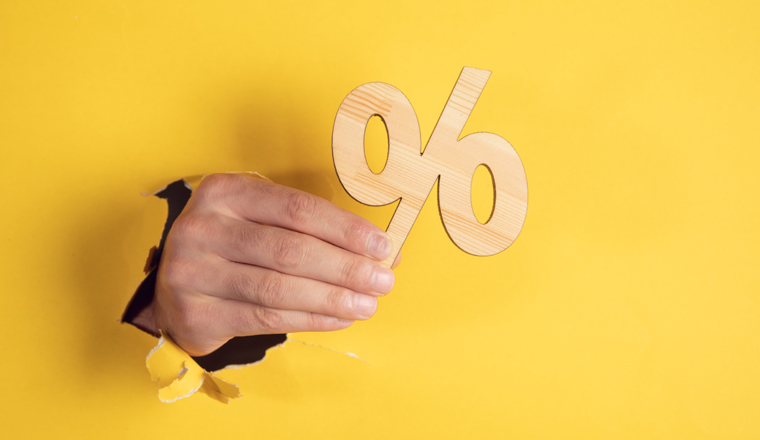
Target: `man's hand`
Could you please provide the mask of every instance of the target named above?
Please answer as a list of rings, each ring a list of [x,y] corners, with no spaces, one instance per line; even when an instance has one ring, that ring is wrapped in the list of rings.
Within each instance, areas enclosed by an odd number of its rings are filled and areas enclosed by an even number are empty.
[[[176,342],[192,356],[209,354],[235,336],[306,331],[328,331],[346,328],[356,320],[365,320],[373,315],[377,307],[377,298],[391,291],[395,280],[393,272],[378,262],[390,256],[391,242],[387,235],[367,220],[346,211],[321,198],[244,174],[213,174],[203,179],[169,233],[158,271],[154,301],[138,319],[148,328],[166,330]]]

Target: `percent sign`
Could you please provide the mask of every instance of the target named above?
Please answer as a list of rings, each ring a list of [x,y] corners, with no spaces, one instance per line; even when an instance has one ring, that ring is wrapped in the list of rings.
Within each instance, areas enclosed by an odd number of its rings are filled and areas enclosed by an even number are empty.
[[[401,91],[389,84],[375,82],[358,86],[341,103],[334,123],[332,145],[335,168],[342,185],[353,198],[366,205],[383,206],[400,200],[386,231],[393,241],[392,254],[383,262],[390,266],[397,256],[435,183],[439,178],[438,193],[439,211],[445,230],[456,246],[472,255],[487,256],[497,254],[512,244],[522,229],[527,210],[527,182],[523,165],[515,149],[504,139],[496,134],[484,132],[474,133],[459,139],[465,124],[490,76],[490,71],[465,67],[459,77],[423,153],[419,123],[411,103]],[[385,168],[378,174],[371,171],[365,157],[364,140],[366,127],[373,116],[379,116],[384,122],[388,136],[389,147]],[[494,198],[490,218],[482,225],[476,217],[471,204],[471,185],[476,168],[483,164],[491,174]]]

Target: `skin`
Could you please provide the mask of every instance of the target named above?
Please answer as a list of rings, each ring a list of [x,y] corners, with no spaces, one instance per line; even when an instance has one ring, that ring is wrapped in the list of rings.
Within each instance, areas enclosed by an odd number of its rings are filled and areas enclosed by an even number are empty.
[[[391,238],[370,222],[316,196],[243,174],[213,174],[204,178],[175,222],[167,238],[158,271],[154,300],[134,321],[154,333],[164,329],[189,355],[198,356],[210,353],[235,336],[310,331],[330,331],[348,328],[354,321],[369,319],[377,310],[377,298],[390,292],[395,281],[393,271],[380,263],[391,251]]]

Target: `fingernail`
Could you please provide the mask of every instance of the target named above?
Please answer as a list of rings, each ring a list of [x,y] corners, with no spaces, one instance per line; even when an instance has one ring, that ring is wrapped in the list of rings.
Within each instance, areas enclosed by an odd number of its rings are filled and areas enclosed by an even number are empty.
[[[395,276],[392,270],[382,267],[376,267],[371,277],[370,284],[373,291],[383,294],[385,294],[391,291],[395,282]]]
[[[368,251],[371,256],[379,260],[384,260],[390,256],[392,248],[392,245],[390,240],[386,234],[378,233],[372,235],[370,239],[369,244]]]
[[[367,317],[371,317],[375,312],[377,308],[377,298],[372,296],[361,294],[355,294],[354,296],[353,305],[355,312],[360,315]]]

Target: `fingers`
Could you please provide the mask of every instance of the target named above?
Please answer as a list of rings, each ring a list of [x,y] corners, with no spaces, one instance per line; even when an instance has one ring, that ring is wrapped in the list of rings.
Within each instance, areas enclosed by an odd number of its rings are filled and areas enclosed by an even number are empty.
[[[347,288],[358,292],[376,295],[383,295],[390,292],[395,282],[393,271],[383,266],[377,261],[348,251],[325,242],[314,237],[280,228],[229,218],[225,218],[219,222],[228,233],[218,233],[214,251],[220,256],[230,261],[263,267],[291,275],[308,278]]]
[[[244,336],[260,334],[273,334],[312,331],[330,331],[343,329],[352,325],[353,321],[333,317],[305,311],[279,310],[245,302],[223,300],[210,303],[209,316],[215,316],[214,324],[218,333],[230,336]]]
[[[203,282],[202,290],[212,296],[254,304],[275,309],[311,312],[349,320],[364,320],[369,318],[375,313],[378,304],[375,296],[355,292],[345,288],[306,278],[298,277],[259,267],[226,261],[222,261],[215,267],[214,276]]]
[[[275,334],[310,331],[331,331],[344,329],[352,325],[354,321],[303,311],[279,310],[245,302],[206,297],[190,301],[182,300],[181,313],[175,313],[170,323],[160,328],[167,330],[174,340],[192,356],[201,356],[212,352],[233,337],[267,334]]]
[[[316,237],[324,241],[352,252],[379,260],[383,260],[389,256],[392,248],[390,238],[380,229],[367,220],[340,208],[324,199],[310,194],[250,176],[237,174],[221,174],[206,177],[196,192],[199,197],[209,196],[215,198],[229,210],[240,218],[255,222],[268,224],[296,231]]]
[[[369,319],[377,309],[377,296],[389,293],[395,281],[394,273],[380,262],[390,254],[391,244],[386,234],[368,221],[315,196],[244,175],[209,175],[194,192],[188,204],[173,225],[166,242],[156,284],[156,293],[152,307],[158,327],[167,330],[188,353],[199,355],[211,352],[234,336],[307,331],[328,331],[346,328],[356,320]],[[397,266],[401,258],[400,253],[392,265]]]
[[[402,258],[402,254],[400,250],[399,252],[391,267],[391,269],[395,269],[400,265]]]

